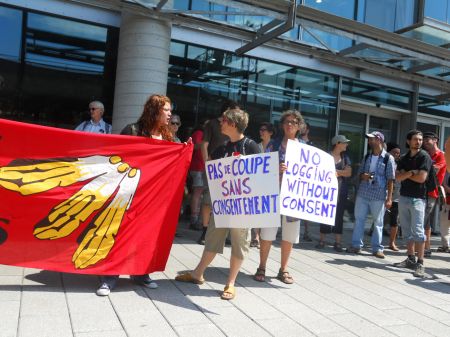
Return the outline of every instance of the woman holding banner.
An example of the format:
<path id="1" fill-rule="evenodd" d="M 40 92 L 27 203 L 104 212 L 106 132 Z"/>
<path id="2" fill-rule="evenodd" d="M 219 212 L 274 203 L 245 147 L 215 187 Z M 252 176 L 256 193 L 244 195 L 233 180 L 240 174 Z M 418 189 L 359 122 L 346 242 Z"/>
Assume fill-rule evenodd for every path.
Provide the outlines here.
<path id="1" fill-rule="evenodd" d="M 278 151 L 280 164 L 280 182 L 285 171 L 286 171 L 285 158 L 288 140 L 298 141 L 298 136 L 305 123 L 303 118 L 299 111 L 295 110 L 287 110 L 282 114 L 280 119 L 281 131 L 281 138 L 271 141 L 267 147 L 266 152 L 271 152 Z M 293 244 L 299 242 L 300 228 L 300 219 L 282 216 L 282 230 L 281 253 L 281 265 L 277 277 L 282 283 L 291 284 L 295 281 L 287 270 L 289 258 L 292 250 Z M 272 228 L 261 228 L 260 237 L 260 263 L 254 278 L 256 281 L 265 282 L 266 265 L 273 239 L 275 241 L 278 228 L 273 226 Z"/>
<path id="2" fill-rule="evenodd" d="M 336 209 L 335 226 L 324 225 L 320 225 L 320 238 L 319 242 L 315 247 L 322 250 L 325 246 L 325 235 L 329 233 L 335 233 L 335 239 L 334 250 L 338 252 L 343 252 L 341 241 L 343 230 L 343 219 L 346 200 L 347 200 L 348 192 L 347 178 L 351 177 L 352 172 L 351 163 L 349 157 L 344 153 L 346 150 L 350 141 L 343 135 L 336 135 L 331 139 L 332 147 L 331 154 L 334 158 L 337 180 L 338 178 L 338 196 Z"/>
<path id="3" fill-rule="evenodd" d="M 171 111 L 172 111 L 170 99 L 167 96 L 155 95 L 150 96 L 145 104 L 142 114 L 137 123 L 129 124 L 122 130 L 121 134 L 126 135 L 141 136 L 161 140 L 173 141 L 173 137 L 168 125 L 171 117 Z M 108 296 L 110 292 L 115 286 L 119 277 L 118 275 L 105 276 L 107 275 L 101 277 L 101 284 L 96 293 L 99 296 Z M 152 280 L 148 274 L 136 275 L 131 276 L 135 283 L 153 289 L 158 287 L 157 283 Z"/>
<path id="4" fill-rule="evenodd" d="M 224 290 L 220 297 L 225 300 L 232 300 L 235 296 L 235 289 L 234 285 L 245 255 L 249 252 L 249 232 L 248 228 L 215 228 L 214 217 L 211 217 L 206 233 L 204 250 L 201 259 L 196 268 L 192 271 L 179 274 L 175 279 L 177 281 L 198 284 L 204 283 L 204 273 L 206 269 L 218 253 L 222 255 L 225 243 L 229 232 L 231 239 L 231 254 L 229 275 Z M 244 132 L 248 124 L 248 114 L 238 108 L 234 109 L 229 109 L 224 112 L 221 123 L 221 132 L 231 139 L 227 144 L 220 147 L 211 154 L 212 159 L 218 159 L 232 156 L 256 154 L 260 152 L 256 142 L 244 136 Z"/>

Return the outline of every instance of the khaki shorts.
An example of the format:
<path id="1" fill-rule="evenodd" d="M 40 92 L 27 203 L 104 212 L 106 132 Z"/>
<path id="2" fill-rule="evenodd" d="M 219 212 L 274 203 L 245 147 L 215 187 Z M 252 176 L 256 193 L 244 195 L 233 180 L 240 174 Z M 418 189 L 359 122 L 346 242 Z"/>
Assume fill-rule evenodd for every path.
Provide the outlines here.
<path id="1" fill-rule="evenodd" d="M 230 232 L 231 246 L 231 255 L 241 260 L 243 260 L 245 256 L 249 251 L 249 228 L 215 228 L 214 216 L 211 216 L 209 224 L 207 230 L 205 240 L 205 251 L 217 253 L 222 254 L 225 244 L 225 240 Z"/>
<path id="2" fill-rule="evenodd" d="M 299 243 L 300 227 L 300 220 L 294 221 L 293 222 L 287 221 L 287 216 L 282 216 L 281 222 L 282 232 L 282 240 L 295 244 L 295 243 Z M 276 239 L 276 235 L 279 227 L 269 227 L 267 228 L 261 228 L 260 235 L 261 239 L 267 241 L 273 241 Z"/>

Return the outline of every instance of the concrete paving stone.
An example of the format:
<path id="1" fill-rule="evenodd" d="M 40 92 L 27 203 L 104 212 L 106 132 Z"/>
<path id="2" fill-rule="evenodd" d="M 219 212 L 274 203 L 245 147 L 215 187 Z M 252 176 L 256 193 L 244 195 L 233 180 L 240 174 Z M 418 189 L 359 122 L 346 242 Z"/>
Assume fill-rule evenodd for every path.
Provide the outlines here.
<path id="1" fill-rule="evenodd" d="M 21 316 L 34 315 L 56 315 L 65 313 L 66 315 L 68 312 L 66 299 L 64 293 L 60 291 L 48 291 L 44 292 L 30 291 L 24 291 L 22 297 Z"/>
<path id="2" fill-rule="evenodd" d="M 72 337 L 73 335 L 72 329 L 68 315 L 34 315 L 32 316 L 28 316 L 20 317 L 20 320 L 18 332 L 18 337 L 56 337 L 54 336 L 63 337 Z"/>
<path id="3" fill-rule="evenodd" d="M 147 337 L 151 336 L 164 337 L 177 337 L 177 335 L 175 331 L 170 328 L 162 328 L 158 326 L 148 326 L 144 327 L 139 327 L 128 329 L 127 328 L 126 334 L 127 332 L 127 337 Z"/>
<path id="4" fill-rule="evenodd" d="M 206 318 L 204 313 L 196 306 L 192 302 L 187 299 L 183 297 L 172 297 L 169 301 L 165 301 L 155 300 L 154 302 L 157 307 L 163 316 L 169 321 L 170 321 L 172 326 L 184 325 L 189 324 L 205 324 L 209 323 L 208 319 Z M 217 307 L 212 309 L 204 308 L 205 312 L 209 312 L 213 313 L 217 311 Z"/>
<path id="5" fill-rule="evenodd" d="M 32 269 L 27 269 L 22 283 L 26 286 L 44 286 L 54 288 L 62 288 L 62 278 L 61 273 L 49 271 Z"/>
<path id="6" fill-rule="evenodd" d="M 10 289 L 16 289 L 16 287 L 22 285 L 22 283 L 23 277 L 19 275 L 20 276 L 14 275 L 1 275 L 0 278 L 0 286 L 1 284 L 0 290 L 2 291 L 6 291 Z"/>
<path id="7" fill-rule="evenodd" d="M 22 292 L 22 286 L 20 285 L 3 285 L 0 279 L 0 300 L 3 301 L 20 301 Z"/>
<path id="8" fill-rule="evenodd" d="M 422 329 L 426 326 L 426 332 L 431 334 L 435 336 L 444 336 L 450 334 L 450 326 L 441 323 L 431 318 L 429 318 L 421 314 L 421 308 L 419 307 L 412 310 L 407 308 L 387 310 L 385 312 L 393 316 L 401 319 L 409 324 L 418 328 L 418 329 Z"/>
<path id="9" fill-rule="evenodd" d="M 401 325 L 400 325 L 385 327 L 385 329 L 400 337 L 409 337 L 413 336 L 428 337 L 432 337 L 433 335 L 427 333 L 427 332 L 409 324 L 403 324 Z"/>
<path id="10" fill-rule="evenodd" d="M 294 305 L 287 305 L 278 309 L 283 311 L 288 317 L 304 327 L 305 328 L 315 334 L 318 334 L 328 332 L 336 332 L 337 334 L 341 331 L 345 330 L 343 327 L 320 313 L 313 310 L 308 306 L 302 303 L 298 303 Z"/>
<path id="11" fill-rule="evenodd" d="M 80 333 L 76 333 L 75 332 L 74 337 L 128 337 L 126 333 L 123 331 L 112 331 L 98 332 L 94 332 L 90 331 L 92 332 Z"/>
<path id="12" fill-rule="evenodd" d="M 16 337 L 18 325 L 19 323 L 20 301 L 6 301 L 0 300 L 0 308 L 1 321 L 0 336 L 11 337 Z M 0 299 L 2 298 L 0 292 Z"/>
<path id="13" fill-rule="evenodd" d="M 185 325 L 177 326 L 174 328 L 178 336 L 183 337 L 219 337 L 226 336 L 214 323 L 195 325 L 195 328 L 191 325 Z"/>
<path id="14" fill-rule="evenodd" d="M 0 265 L 0 276 L 23 276 L 23 272 L 24 272 L 23 268 L 17 267 L 16 266 Z"/>
<path id="15" fill-rule="evenodd" d="M 83 311 L 79 309 L 73 310 L 71 305 L 70 308 L 70 316 L 74 333 L 98 331 L 121 330 L 122 326 L 118 318 L 111 305 L 100 305 L 94 310 L 87 310 Z"/>
<path id="16" fill-rule="evenodd" d="M 216 312 L 212 313 L 206 313 L 209 319 L 222 331 L 228 336 L 235 336 L 239 337 L 243 336 L 250 337 L 269 336 L 271 334 L 253 320 L 247 316 L 241 311 L 235 307 L 230 307 L 228 308 L 215 308 Z"/>
<path id="17" fill-rule="evenodd" d="M 142 331 L 146 330 L 169 331 L 173 330 L 173 328 L 169 323 L 167 319 L 163 316 L 161 312 L 155 311 L 151 308 L 147 308 L 147 310 L 143 309 L 144 310 L 128 312 L 127 313 L 126 308 L 117 308 L 117 313 L 124 330 L 127 332 L 132 331 Z"/>
<path id="18" fill-rule="evenodd" d="M 339 331 L 338 337 L 355 337 L 360 335 L 356 334 L 355 334 L 349 331 Z M 337 336 L 336 333 L 332 332 L 324 332 L 326 333 L 321 333 L 315 336 L 322 337 L 335 337 Z"/>
<path id="19" fill-rule="evenodd" d="M 278 318 L 276 319 L 271 319 L 257 320 L 257 323 L 261 326 L 267 331 L 274 336 L 297 337 L 299 336 L 303 337 L 316 336 L 312 332 L 308 330 L 304 327 L 300 325 L 296 322 L 288 318 Z"/>

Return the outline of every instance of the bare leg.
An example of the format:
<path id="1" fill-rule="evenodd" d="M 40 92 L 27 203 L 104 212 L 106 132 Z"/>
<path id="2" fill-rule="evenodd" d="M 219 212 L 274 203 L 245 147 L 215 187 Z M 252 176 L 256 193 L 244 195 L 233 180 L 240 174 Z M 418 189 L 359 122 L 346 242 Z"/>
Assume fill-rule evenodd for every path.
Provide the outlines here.
<path id="1" fill-rule="evenodd" d="M 196 267 L 191 273 L 192 277 L 198 280 L 203 280 L 204 273 L 206 269 L 209 265 L 214 259 L 216 255 L 216 253 L 215 252 L 211 252 L 204 250 L 200 261 Z"/>
<path id="2" fill-rule="evenodd" d="M 191 210 L 191 224 L 193 220 L 194 221 L 197 222 L 198 220 L 199 212 L 200 204 L 199 206 L 200 200 L 200 198 L 203 191 L 203 187 L 194 187 L 191 196 L 190 204 Z"/>
<path id="3" fill-rule="evenodd" d="M 236 279 L 243 261 L 243 260 L 236 257 L 232 255 L 230 259 L 230 269 L 228 279 L 226 285 L 227 286 L 234 286 Z"/>
<path id="4" fill-rule="evenodd" d="M 425 244 L 425 249 L 429 250 L 430 249 L 431 233 L 431 227 L 426 229 L 425 230 L 426 239 Z"/>
<path id="5" fill-rule="evenodd" d="M 286 271 L 289 258 L 292 250 L 293 244 L 290 242 L 282 240 L 281 243 L 281 271 Z"/>
<path id="6" fill-rule="evenodd" d="M 390 239 L 389 246 L 392 250 L 397 251 L 398 251 L 398 246 L 397 248 L 395 240 L 397 235 L 398 230 L 398 226 L 392 226 L 390 229 Z"/>
<path id="7" fill-rule="evenodd" d="M 423 242 L 415 242 L 416 247 L 417 251 L 417 256 L 418 260 L 422 260 L 423 262 L 424 254 L 424 249 L 425 243 Z"/>
<path id="8" fill-rule="evenodd" d="M 264 240 L 261 239 L 260 242 L 260 261 L 259 268 L 266 270 L 266 265 L 270 250 L 271 249 L 272 241 Z"/>

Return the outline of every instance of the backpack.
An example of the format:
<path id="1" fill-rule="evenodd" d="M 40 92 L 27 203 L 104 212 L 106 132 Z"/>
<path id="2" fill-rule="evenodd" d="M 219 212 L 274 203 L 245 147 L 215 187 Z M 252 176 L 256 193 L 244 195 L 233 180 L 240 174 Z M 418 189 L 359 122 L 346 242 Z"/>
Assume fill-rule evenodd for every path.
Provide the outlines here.
<path id="1" fill-rule="evenodd" d="M 391 153 L 386 152 L 386 153 L 383 159 L 383 162 L 385 166 L 385 175 L 386 177 L 387 168 L 387 164 L 391 155 L 389 154 Z M 367 153 L 365 156 L 364 160 L 364 164 L 365 164 L 367 160 L 371 154 L 372 153 Z"/>
<path id="2" fill-rule="evenodd" d="M 427 193 L 430 192 L 434 191 L 439 185 L 438 179 L 437 176 L 437 171 L 432 164 L 428 172 L 427 178 L 425 182 Z"/>

